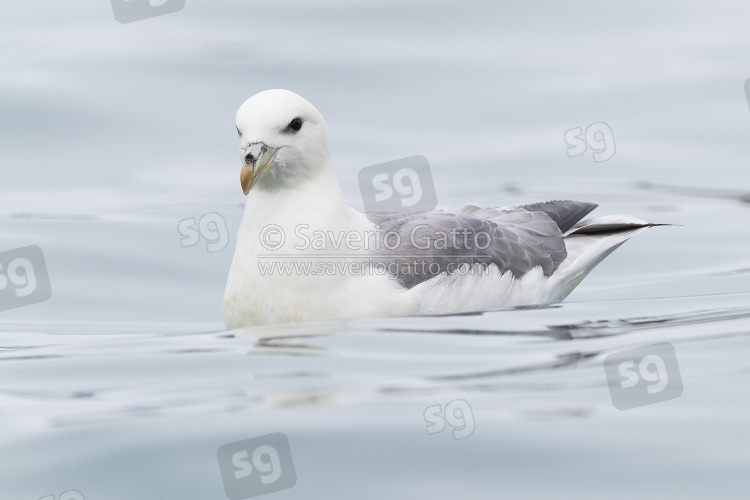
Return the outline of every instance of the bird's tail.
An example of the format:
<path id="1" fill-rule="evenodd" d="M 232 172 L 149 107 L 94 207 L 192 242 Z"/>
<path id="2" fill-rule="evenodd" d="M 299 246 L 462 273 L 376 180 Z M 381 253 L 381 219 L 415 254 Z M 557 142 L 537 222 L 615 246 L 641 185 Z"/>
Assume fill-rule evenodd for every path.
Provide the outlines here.
<path id="1" fill-rule="evenodd" d="M 551 280 L 552 291 L 551 295 L 553 303 L 562 301 L 588 274 L 599 263 L 627 240 L 646 229 L 653 226 L 664 225 L 650 223 L 633 217 L 625 216 L 605 216 L 581 221 L 563 234 L 567 252 L 567 256 L 554 273 Z"/>

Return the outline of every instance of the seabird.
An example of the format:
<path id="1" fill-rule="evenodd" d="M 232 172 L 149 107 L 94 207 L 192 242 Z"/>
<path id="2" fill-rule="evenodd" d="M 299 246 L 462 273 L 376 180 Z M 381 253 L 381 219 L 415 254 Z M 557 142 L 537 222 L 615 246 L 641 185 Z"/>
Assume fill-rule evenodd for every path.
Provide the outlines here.
<path id="1" fill-rule="evenodd" d="M 258 93 L 242 104 L 236 115 L 242 165 L 240 179 L 246 202 L 224 297 L 224 317 L 228 329 L 263 324 L 364 317 L 453 314 L 561 302 L 599 262 L 632 236 L 655 224 L 627 216 L 606 216 L 582 221 L 597 205 L 592 203 L 561 200 L 495 208 L 470 204 L 453 211 L 435 210 L 410 213 L 390 212 L 361 212 L 349 206 L 334 176 L 326 124 L 319 110 L 294 92 L 277 89 Z"/>

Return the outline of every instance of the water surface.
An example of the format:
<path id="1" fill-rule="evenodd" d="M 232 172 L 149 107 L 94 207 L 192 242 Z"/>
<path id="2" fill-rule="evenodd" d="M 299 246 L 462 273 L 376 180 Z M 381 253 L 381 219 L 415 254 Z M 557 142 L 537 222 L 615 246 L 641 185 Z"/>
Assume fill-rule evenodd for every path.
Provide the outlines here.
<path id="1" fill-rule="evenodd" d="M 0 498 L 14 500 L 53 497 L 57 500 L 226 498 L 217 452 L 222 445 L 282 432 L 289 442 L 297 483 L 266 498 L 746 498 L 750 463 L 750 343 L 750 185 L 748 178 L 750 114 L 743 86 L 750 73 L 746 3 L 623 2 L 570 4 L 499 2 L 225 2 L 218 4 L 188 0 L 182 12 L 125 25 L 114 22 L 110 5 L 43 2 L 0 6 L 3 74 L 0 78 L 0 252 L 36 245 L 43 250 L 53 294 L 48 301 L 0 312 Z M 277 87 L 293 89 L 316 104 L 328 121 L 338 178 L 351 205 L 362 207 L 355 175 L 361 167 L 421 153 L 430 160 L 441 205 L 500 205 L 575 198 L 601 204 L 595 215 L 628 214 L 668 225 L 647 230 L 609 256 L 562 304 L 456 316 L 372 319 L 225 330 L 220 316 L 223 290 L 243 209 L 233 118 L 238 104 L 257 91 Z M 681 380 L 682 392 L 669 388 L 672 398 L 625 410 L 616 409 L 604 366 L 607 356 L 662 343 L 673 345 L 677 367 L 657 375 Z M 616 152 L 608 161 L 596 162 L 590 153 L 568 158 L 565 131 L 603 121 L 612 129 Z M 205 240 L 184 248 L 179 223 L 214 213 L 227 223 L 220 250 Z M 464 412 L 441 432 L 430 433 L 431 411 L 461 407 Z"/>

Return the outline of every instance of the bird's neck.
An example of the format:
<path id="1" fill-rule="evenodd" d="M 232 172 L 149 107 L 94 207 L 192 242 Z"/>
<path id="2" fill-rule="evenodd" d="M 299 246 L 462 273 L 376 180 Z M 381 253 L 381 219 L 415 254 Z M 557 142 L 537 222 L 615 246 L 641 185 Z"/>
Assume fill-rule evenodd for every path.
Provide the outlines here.
<path id="1" fill-rule="evenodd" d="M 352 224 L 367 218 L 349 206 L 331 170 L 324 171 L 317 175 L 307 179 L 293 188 L 284 188 L 272 190 L 252 190 L 247 197 L 242 224 L 245 229 L 254 232 L 261 230 L 270 224 L 281 226 L 287 231 L 300 224 L 308 224 L 312 227 L 326 220 L 335 225 Z"/>

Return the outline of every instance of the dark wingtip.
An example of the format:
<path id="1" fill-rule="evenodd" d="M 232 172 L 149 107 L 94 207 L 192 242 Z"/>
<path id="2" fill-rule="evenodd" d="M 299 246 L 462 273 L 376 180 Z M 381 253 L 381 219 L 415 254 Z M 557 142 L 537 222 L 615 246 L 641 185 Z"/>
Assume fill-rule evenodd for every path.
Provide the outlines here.
<path id="1" fill-rule="evenodd" d="M 587 221 L 582 221 L 581 223 L 573 227 L 573 230 L 567 235 L 582 234 L 590 235 L 597 234 L 611 234 L 619 232 L 642 228 L 647 228 L 659 226 L 683 226 L 677 224 L 655 223 L 634 223 L 630 222 L 597 224 L 587 225 Z"/>

